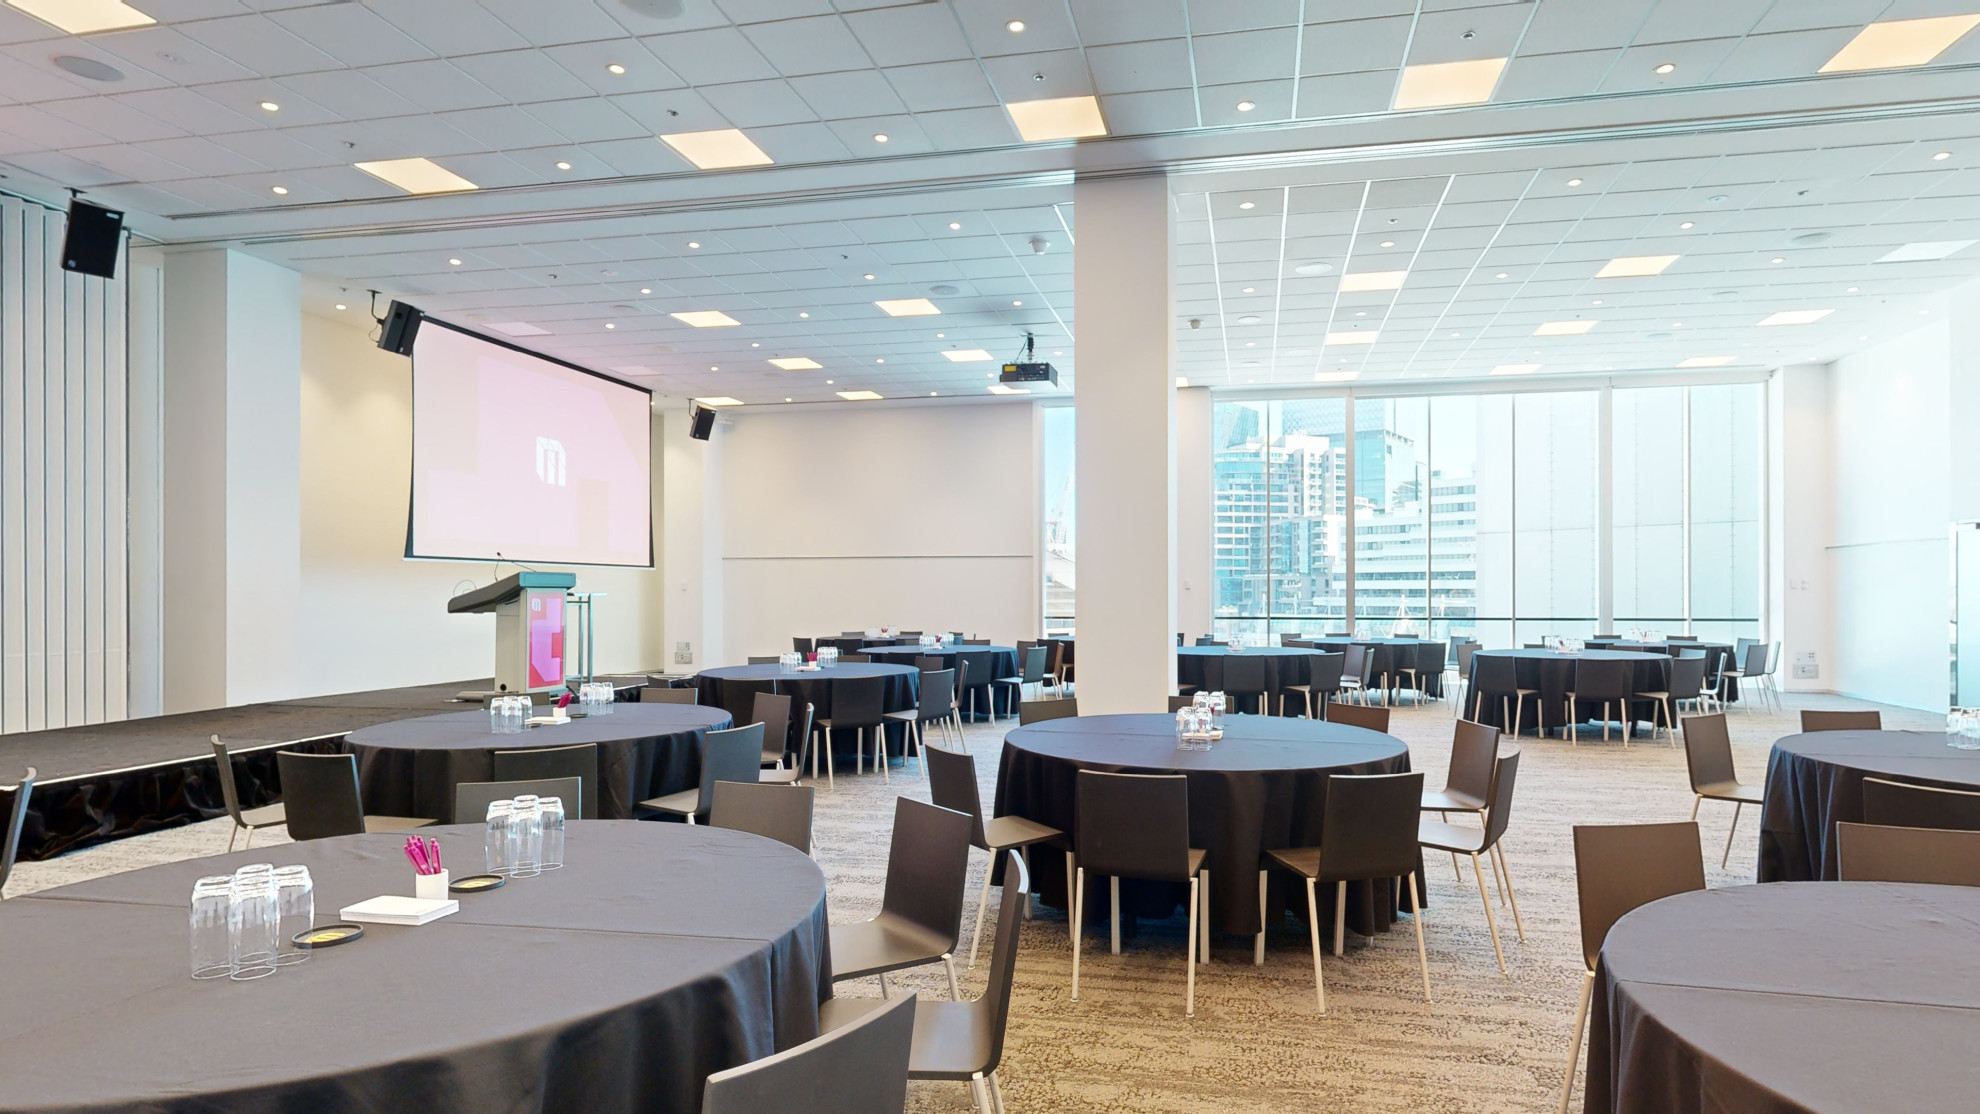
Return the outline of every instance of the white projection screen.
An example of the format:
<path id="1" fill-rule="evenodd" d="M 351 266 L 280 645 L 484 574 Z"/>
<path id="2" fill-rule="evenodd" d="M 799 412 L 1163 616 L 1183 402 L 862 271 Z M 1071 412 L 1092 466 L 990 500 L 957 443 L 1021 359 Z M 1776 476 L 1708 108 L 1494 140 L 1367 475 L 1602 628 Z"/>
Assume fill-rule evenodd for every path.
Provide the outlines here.
<path id="1" fill-rule="evenodd" d="M 413 389 L 411 505 L 406 557 L 651 567 L 653 560 L 651 517 L 651 392 L 428 320 L 416 335 L 412 357 Z"/>

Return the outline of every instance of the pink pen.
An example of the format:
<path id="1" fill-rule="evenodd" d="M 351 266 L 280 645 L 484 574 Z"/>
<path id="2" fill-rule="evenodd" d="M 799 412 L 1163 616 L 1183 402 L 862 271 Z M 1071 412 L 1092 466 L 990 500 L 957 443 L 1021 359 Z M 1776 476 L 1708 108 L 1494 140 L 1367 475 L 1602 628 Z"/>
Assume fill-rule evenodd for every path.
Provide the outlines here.
<path id="1" fill-rule="evenodd" d="M 432 873 L 437 874 L 444 872 L 444 867 L 442 862 L 440 846 L 436 840 L 429 839 L 431 854 Z"/>

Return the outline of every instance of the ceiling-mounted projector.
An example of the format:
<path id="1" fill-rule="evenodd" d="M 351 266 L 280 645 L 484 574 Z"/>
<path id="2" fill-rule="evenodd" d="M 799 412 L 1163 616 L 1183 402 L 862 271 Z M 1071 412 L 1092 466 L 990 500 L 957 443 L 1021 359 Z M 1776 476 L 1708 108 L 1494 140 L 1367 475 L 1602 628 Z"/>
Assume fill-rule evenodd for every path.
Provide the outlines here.
<path id="1" fill-rule="evenodd" d="M 1025 383 L 1045 383 L 1057 387 L 1057 372 L 1049 362 L 1032 362 L 1035 341 L 1032 333 L 1027 333 L 1018 360 L 1003 364 L 1000 379 L 1002 384 Z"/>

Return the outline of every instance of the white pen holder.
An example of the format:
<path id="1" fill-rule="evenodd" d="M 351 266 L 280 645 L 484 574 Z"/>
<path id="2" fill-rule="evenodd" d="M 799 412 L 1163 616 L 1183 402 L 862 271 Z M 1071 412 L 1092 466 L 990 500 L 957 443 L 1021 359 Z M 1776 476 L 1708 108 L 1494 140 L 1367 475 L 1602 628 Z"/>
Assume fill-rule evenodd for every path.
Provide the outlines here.
<path id="1" fill-rule="evenodd" d="M 434 874 L 415 874 L 415 897 L 422 900 L 448 900 L 448 891 L 450 872 L 444 869 Z"/>

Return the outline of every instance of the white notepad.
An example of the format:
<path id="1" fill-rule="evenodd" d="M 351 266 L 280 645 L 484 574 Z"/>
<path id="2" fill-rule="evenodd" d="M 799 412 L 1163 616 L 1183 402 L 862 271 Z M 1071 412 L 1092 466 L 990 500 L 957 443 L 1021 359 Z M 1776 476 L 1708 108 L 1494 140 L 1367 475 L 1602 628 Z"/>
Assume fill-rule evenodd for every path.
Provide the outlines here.
<path id="1" fill-rule="evenodd" d="M 435 900 L 390 895 L 376 897 L 339 910 L 340 919 L 352 922 L 421 926 L 459 911 L 459 902 L 453 899 Z"/>

